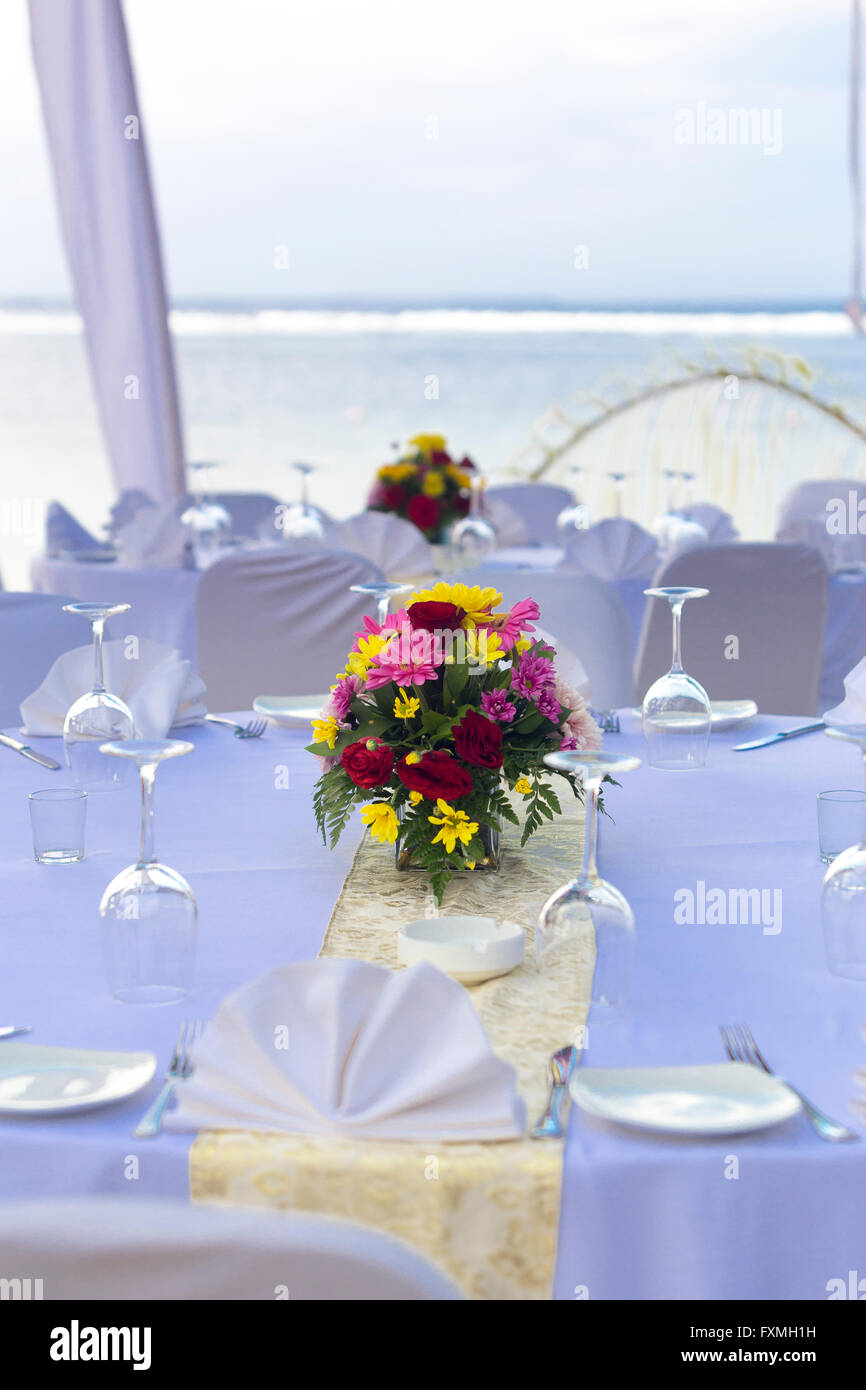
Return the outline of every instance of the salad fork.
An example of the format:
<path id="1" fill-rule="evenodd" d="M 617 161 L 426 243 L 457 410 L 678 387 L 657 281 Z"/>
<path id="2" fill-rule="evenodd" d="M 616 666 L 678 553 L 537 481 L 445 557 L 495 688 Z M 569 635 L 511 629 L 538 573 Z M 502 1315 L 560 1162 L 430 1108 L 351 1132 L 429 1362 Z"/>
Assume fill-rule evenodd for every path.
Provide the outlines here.
<path id="1" fill-rule="evenodd" d="M 859 1141 L 859 1134 L 825 1115 L 812 1104 L 796 1087 L 773 1071 L 760 1051 L 747 1025 L 732 1025 L 728 1027 L 720 1026 L 723 1043 L 731 1061 L 743 1062 L 758 1068 L 782 1081 L 798 1098 L 808 1119 L 821 1138 L 829 1142 Z"/>
<path id="2" fill-rule="evenodd" d="M 254 719 L 245 725 L 241 725 L 234 721 L 207 713 L 205 717 L 206 721 L 232 728 L 236 737 L 240 739 L 256 739 L 261 737 L 267 729 L 267 719 Z"/>
<path id="3" fill-rule="evenodd" d="M 184 1020 L 181 1026 L 166 1078 L 157 1097 L 132 1133 L 137 1137 L 156 1137 L 160 1131 L 164 1112 L 178 1082 L 188 1078 L 194 1070 L 192 1051 L 201 1034 L 202 1025 L 200 1020 Z"/>

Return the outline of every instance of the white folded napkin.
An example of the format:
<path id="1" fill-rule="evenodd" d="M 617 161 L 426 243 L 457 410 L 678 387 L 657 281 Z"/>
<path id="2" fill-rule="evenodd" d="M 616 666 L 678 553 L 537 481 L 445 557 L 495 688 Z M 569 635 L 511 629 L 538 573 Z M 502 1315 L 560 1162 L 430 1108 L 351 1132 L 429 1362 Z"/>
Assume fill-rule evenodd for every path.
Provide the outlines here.
<path id="1" fill-rule="evenodd" d="M 410 522 L 391 514 L 369 511 L 342 522 L 328 522 L 325 527 L 326 545 L 330 548 L 345 551 L 364 556 L 380 569 L 387 578 L 403 580 L 430 575 L 434 569 L 434 558 L 429 544 L 418 529 Z"/>
<path id="2" fill-rule="evenodd" d="M 655 538 L 641 526 L 625 518 L 607 518 L 583 531 L 577 531 L 570 539 L 560 569 L 596 577 L 609 582 L 634 578 L 650 578 L 658 565 L 658 547 Z"/>
<path id="3" fill-rule="evenodd" d="M 137 737 L 157 740 L 166 736 L 170 728 L 190 724 L 206 714 L 204 682 L 193 672 L 190 662 L 181 658 L 177 651 L 148 639 L 138 639 L 137 657 L 128 657 L 129 643 L 123 639 L 104 643 L 105 688 L 125 701 L 134 717 Z M 89 645 L 71 650 L 57 658 L 41 685 L 23 701 L 20 707 L 24 733 L 33 736 L 54 736 L 62 734 L 64 720 L 70 705 L 93 686 L 93 648 Z"/>
<path id="4" fill-rule="evenodd" d="M 75 517 L 58 501 L 51 501 L 48 506 L 45 517 L 45 532 L 46 552 L 48 556 L 55 556 L 66 550 L 100 549 L 101 543 L 77 521 Z"/>
<path id="5" fill-rule="evenodd" d="M 143 508 L 152 508 L 156 505 L 151 497 L 140 488 L 130 488 L 122 490 L 109 512 L 109 532 L 115 540 L 121 528 L 130 524 Z"/>
<path id="6" fill-rule="evenodd" d="M 136 567 L 157 567 L 168 568 L 179 567 L 183 564 L 185 545 L 188 538 L 186 529 L 172 507 L 144 506 L 139 508 L 128 523 L 118 528 L 116 537 L 123 562 Z"/>
<path id="7" fill-rule="evenodd" d="M 424 961 L 399 973 L 358 960 L 323 958 L 284 966 L 244 986 L 223 1002 L 195 1050 L 195 1073 L 177 1089 L 177 1107 L 166 1114 L 165 1127 L 176 1130 L 243 1129 L 421 1142 L 502 1140 L 521 1137 L 525 1129 L 525 1109 L 517 1094 L 515 1070 L 496 1055 L 465 989 Z"/>
<path id="8" fill-rule="evenodd" d="M 823 716 L 825 723 L 835 727 L 856 726 L 866 726 L 866 656 L 848 674 L 844 679 L 844 698 L 840 704 L 827 711 Z"/>

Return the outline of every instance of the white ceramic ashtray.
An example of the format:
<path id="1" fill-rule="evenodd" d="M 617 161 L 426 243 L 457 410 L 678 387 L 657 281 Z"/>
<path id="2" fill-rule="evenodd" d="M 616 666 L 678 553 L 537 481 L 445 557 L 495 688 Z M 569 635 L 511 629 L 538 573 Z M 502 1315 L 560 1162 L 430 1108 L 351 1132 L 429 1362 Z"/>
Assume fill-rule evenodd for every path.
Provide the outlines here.
<path id="1" fill-rule="evenodd" d="M 516 923 L 478 916 L 446 916 L 410 922 L 403 927 L 398 936 L 398 960 L 408 966 L 424 959 L 463 984 L 475 984 L 508 973 L 523 959 L 525 944 L 525 930 Z"/>

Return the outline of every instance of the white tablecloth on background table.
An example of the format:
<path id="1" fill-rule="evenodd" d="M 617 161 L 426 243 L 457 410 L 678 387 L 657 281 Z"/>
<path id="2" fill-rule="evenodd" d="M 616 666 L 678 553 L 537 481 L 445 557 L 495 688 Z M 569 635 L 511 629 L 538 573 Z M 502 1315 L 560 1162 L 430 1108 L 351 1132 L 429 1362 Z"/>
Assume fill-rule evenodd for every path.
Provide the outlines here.
<path id="1" fill-rule="evenodd" d="M 745 755 L 728 751 L 744 733 L 713 736 L 708 769 L 683 775 L 639 768 L 608 794 L 613 822 L 601 822 L 600 868 L 633 902 L 640 938 L 632 1018 L 624 1029 L 605 1028 L 591 1015 L 586 1063 L 639 1065 L 723 1060 L 717 1024 L 746 1020 L 769 1056 L 827 1111 L 856 1125 L 847 1110 L 854 1068 L 866 1065 L 866 986 L 830 977 L 824 964 L 818 908 L 823 868 L 817 857 L 815 795 L 822 788 L 862 786 L 862 763 L 855 749 L 817 734 Z M 63 780 L 0 748 L 4 774 L 0 794 L 0 1022 L 32 1023 L 35 1042 L 154 1050 L 164 1071 L 181 1017 L 210 1017 L 227 992 L 280 963 L 316 955 L 358 840 L 351 831 L 333 854 L 317 838 L 310 803 L 317 765 L 302 749 L 305 733 L 270 728 L 262 740 L 237 742 L 228 731 L 205 727 L 184 731 L 196 744 L 195 753 L 161 767 L 156 783 L 156 841 L 165 860 L 188 877 L 202 909 L 196 993 L 181 1005 L 154 1009 L 118 1005 L 106 993 L 98 944 L 97 906 L 105 884 L 136 852 L 138 807 L 135 786 L 89 798 L 88 857 L 80 866 L 38 866 L 33 863 L 25 793 Z M 617 1133 L 574 1112 L 566 1148 L 556 1294 L 569 1300 L 584 1286 L 592 1297 L 825 1297 L 825 1281 L 866 1267 L 866 1145 L 824 1145 L 799 1116 L 767 1134 L 722 1141 L 671 1141 Z M 146 1092 L 119 1105 L 76 1117 L 1 1121 L 0 1199 L 87 1193 L 186 1194 L 189 1136 L 167 1134 L 148 1142 L 132 1140 L 131 1129 L 156 1091 L 158 1077 Z M 773 936 L 754 926 L 674 927 L 673 893 L 702 879 L 711 886 L 782 889 L 783 929 Z M 627 732 L 607 739 L 618 751 L 644 753 L 640 734 Z M 749 736 L 798 721 L 761 718 L 749 726 Z M 725 1178 L 731 1155 L 738 1160 L 739 1178 Z"/>
<path id="2" fill-rule="evenodd" d="M 156 641 L 176 649 L 197 667 L 196 594 L 200 575 L 199 571 L 180 568 L 137 568 L 116 563 L 86 562 L 39 557 L 31 563 L 31 583 L 37 592 L 58 594 L 80 601 L 130 603 L 130 612 L 111 619 L 106 630 L 108 639 L 118 639 L 133 634 Z M 80 645 L 87 643 L 88 635 L 82 619 Z"/>

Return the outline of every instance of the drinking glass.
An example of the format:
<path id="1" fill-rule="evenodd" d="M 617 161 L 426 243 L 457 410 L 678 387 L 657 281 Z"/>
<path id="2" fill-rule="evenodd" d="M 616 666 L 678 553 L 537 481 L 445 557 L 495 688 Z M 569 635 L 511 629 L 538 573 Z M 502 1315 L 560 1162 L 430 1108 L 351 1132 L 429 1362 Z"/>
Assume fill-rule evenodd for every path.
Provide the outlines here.
<path id="1" fill-rule="evenodd" d="M 154 779 L 159 762 L 193 751 L 193 745 L 185 740 L 130 740 L 102 744 L 101 753 L 136 763 L 141 783 L 141 835 L 138 861 L 115 876 L 105 890 L 100 905 L 104 955 L 111 994 L 123 1003 L 170 1004 L 187 995 L 192 977 L 198 917 L 197 903 L 187 882 L 180 874 L 158 861 L 154 846 Z"/>
<path id="2" fill-rule="evenodd" d="M 78 862 L 84 858 L 85 824 L 87 792 L 79 788 L 51 788 L 30 793 L 28 798 L 36 863 L 49 864 L 66 864 Z"/>
<path id="3" fill-rule="evenodd" d="M 323 522 L 317 510 L 310 504 L 308 494 L 308 477 L 314 471 L 314 465 L 302 462 L 296 462 L 291 465 L 300 477 L 300 495 L 298 501 L 282 510 L 279 528 L 284 539 L 321 544 L 325 537 Z"/>
<path id="4" fill-rule="evenodd" d="M 470 506 L 469 515 L 460 520 L 452 527 L 449 538 L 451 550 L 458 568 L 471 568 L 487 559 L 496 548 L 497 537 L 494 527 L 483 517 L 481 503 L 484 481 L 476 474 L 471 481 Z"/>
<path id="5" fill-rule="evenodd" d="M 207 472 L 218 466 L 215 461 L 195 461 L 188 464 L 193 480 L 191 488 L 194 502 L 181 514 L 181 522 L 191 530 L 197 565 L 201 568 L 212 562 L 218 555 L 221 546 L 231 537 L 232 519 L 228 510 L 213 497 L 206 487 Z"/>
<path id="6" fill-rule="evenodd" d="M 579 500 L 579 479 L 582 473 L 583 469 L 577 466 L 571 468 L 572 486 L 572 502 L 559 513 L 556 520 L 557 538 L 565 545 L 574 531 L 589 529 L 591 522 L 591 515 L 588 507 Z"/>
<path id="7" fill-rule="evenodd" d="M 866 791 L 838 789 L 818 792 L 817 803 L 820 859 L 826 864 L 831 864 L 842 851 L 866 837 Z"/>
<path id="8" fill-rule="evenodd" d="M 635 920 L 631 907 L 622 893 L 599 875 L 597 867 L 598 799 L 603 778 L 607 773 L 616 776 L 641 766 L 638 758 L 580 751 L 561 750 L 546 755 L 544 761 L 549 767 L 581 779 L 588 800 L 583 865 L 574 878 L 551 896 L 541 910 L 536 935 L 536 956 L 540 970 L 546 973 L 565 970 L 586 930 L 586 919 L 589 914 L 595 932 L 596 958 L 592 989 L 592 1004 L 608 1014 L 624 1007 L 627 1001 L 636 942 Z"/>
<path id="9" fill-rule="evenodd" d="M 106 690 L 104 682 L 103 644 L 105 622 L 111 617 L 129 611 L 131 605 L 76 602 L 63 606 L 63 611 L 85 617 L 90 621 L 93 635 L 94 673 L 92 690 L 77 699 L 67 711 L 63 730 L 65 757 L 77 786 L 92 791 L 110 790 L 125 780 L 120 769 L 107 764 L 99 755 L 99 746 L 107 740 L 133 739 L 135 730 L 132 713 L 122 699 Z"/>
<path id="10" fill-rule="evenodd" d="M 860 841 L 839 853 L 830 866 L 824 878 L 822 890 L 822 917 L 827 964 L 832 973 L 850 979 L 866 979 L 866 835 Z M 866 725 L 826 729 L 830 737 L 854 743 L 860 748 L 866 767 Z"/>
<path id="11" fill-rule="evenodd" d="M 709 591 L 703 588 L 665 587 L 644 590 L 646 596 L 664 598 L 670 605 L 673 622 L 673 659 L 669 672 L 651 685 L 644 698 L 642 710 L 642 727 L 649 749 L 649 762 L 652 767 L 671 770 L 685 770 L 704 767 L 711 729 L 711 708 L 709 698 L 700 683 L 684 671 L 681 658 L 681 622 L 683 603 L 689 599 L 707 596 Z"/>
<path id="12" fill-rule="evenodd" d="M 380 627 L 384 625 L 390 613 L 391 598 L 398 593 L 406 593 L 411 591 L 411 585 L 397 582 L 382 581 L 381 583 L 358 584 L 350 586 L 350 592 L 366 595 L 376 600 L 377 604 L 377 617 Z"/>
<path id="13" fill-rule="evenodd" d="M 615 485 L 616 493 L 615 510 L 613 514 L 618 517 L 624 516 L 624 489 L 625 483 L 629 475 L 623 471 L 614 470 L 608 472 L 608 475 Z"/>

